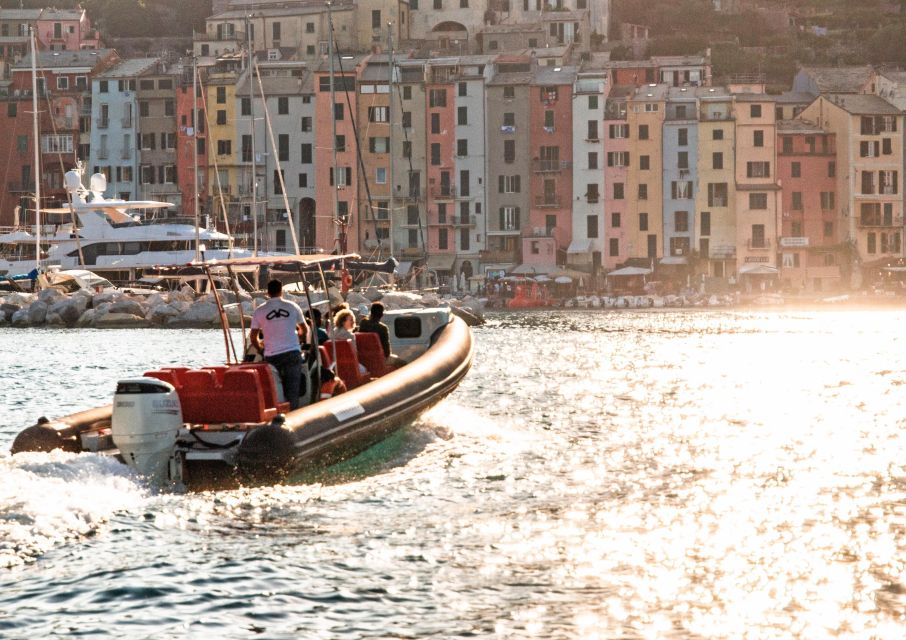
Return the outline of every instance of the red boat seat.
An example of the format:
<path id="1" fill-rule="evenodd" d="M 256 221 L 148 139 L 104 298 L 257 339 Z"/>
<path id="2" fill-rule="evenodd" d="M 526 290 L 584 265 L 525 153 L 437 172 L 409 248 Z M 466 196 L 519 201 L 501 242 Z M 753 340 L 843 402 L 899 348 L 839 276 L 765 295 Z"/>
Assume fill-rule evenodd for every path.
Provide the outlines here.
<path id="1" fill-rule="evenodd" d="M 332 364 L 331 350 L 324 345 L 319 345 L 319 351 L 321 355 L 321 360 L 322 366 L 326 367 L 330 367 Z"/>
<path id="2" fill-rule="evenodd" d="M 372 376 L 377 377 L 383 376 L 387 371 L 385 358 L 379 335 L 372 332 L 363 332 L 355 334 L 357 352 L 359 361 L 368 369 Z"/>
<path id="3" fill-rule="evenodd" d="M 155 371 L 148 371 L 144 373 L 144 377 L 150 377 L 169 383 L 178 391 L 181 387 L 181 383 L 177 376 L 177 372 L 170 370 L 159 370 Z"/>
<path id="4" fill-rule="evenodd" d="M 287 402 L 279 403 L 276 385 L 276 380 L 270 365 L 264 361 L 260 363 L 249 363 L 240 365 L 239 369 L 248 369 L 256 371 L 259 377 L 261 384 L 266 408 L 276 408 L 278 413 L 282 413 L 288 411 L 291 404 Z"/>
<path id="5" fill-rule="evenodd" d="M 179 391 L 179 397 L 182 408 L 183 420 L 190 423 L 199 423 L 212 422 L 208 418 L 208 409 L 216 400 L 217 387 L 215 372 L 208 370 L 188 370 L 182 375 L 183 384 Z"/>
<path id="6" fill-rule="evenodd" d="M 252 369 L 244 369 L 232 368 L 225 372 L 222 385 L 216 405 L 209 408 L 209 422 L 263 422 L 273 417 L 277 411 L 273 408 L 269 409 L 265 406 L 264 392 L 259 371 Z"/>
<path id="7" fill-rule="evenodd" d="M 332 351 L 335 343 L 337 360 L 336 365 L 336 373 L 344 382 L 347 388 L 351 389 L 361 385 L 369 381 L 369 377 L 360 375 L 358 366 L 359 362 L 353 349 L 352 344 L 352 340 L 344 340 L 332 341 L 328 343 L 328 351 Z"/>
<path id="8" fill-rule="evenodd" d="M 227 366 L 206 366 L 201 369 L 204 370 L 214 371 L 216 381 L 219 386 L 223 383 L 224 375 L 227 372 L 228 368 Z"/>

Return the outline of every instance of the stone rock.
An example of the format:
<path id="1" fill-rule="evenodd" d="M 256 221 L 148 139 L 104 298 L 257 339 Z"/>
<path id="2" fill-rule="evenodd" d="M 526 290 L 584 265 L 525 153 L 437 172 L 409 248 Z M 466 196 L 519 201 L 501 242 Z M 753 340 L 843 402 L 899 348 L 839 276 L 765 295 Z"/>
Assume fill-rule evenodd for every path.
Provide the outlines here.
<path id="1" fill-rule="evenodd" d="M 22 308 L 22 305 L 14 303 L 8 301 L 0 305 L 0 313 L 4 313 L 7 318 L 11 318 L 13 314 Z"/>
<path id="2" fill-rule="evenodd" d="M 145 310 L 141 304 L 136 300 L 128 297 L 123 297 L 113 302 L 112 303 L 109 309 L 109 313 L 125 314 L 145 317 Z"/>
<path id="3" fill-rule="evenodd" d="M 52 288 L 48 288 L 38 292 L 38 300 L 50 306 L 66 296 L 59 290 Z"/>
<path id="4" fill-rule="evenodd" d="M 357 308 L 362 305 L 369 307 L 371 302 L 370 299 L 358 292 L 348 292 L 346 300 L 350 308 Z"/>
<path id="5" fill-rule="evenodd" d="M 20 308 L 25 307 L 31 304 L 36 297 L 32 294 L 20 292 L 15 292 L 5 297 L 5 304 L 18 305 Z"/>
<path id="6" fill-rule="evenodd" d="M 219 321 L 219 313 L 216 305 L 209 302 L 197 302 L 191 306 L 177 317 L 171 318 L 167 321 L 167 325 L 180 324 L 192 325 L 205 324 L 213 324 Z"/>
<path id="7" fill-rule="evenodd" d="M 76 323 L 76 327 L 82 328 L 95 326 L 95 321 L 97 317 L 98 313 L 98 309 L 87 309 L 79 318 Z"/>
<path id="8" fill-rule="evenodd" d="M 413 308 L 417 308 L 422 306 L 422 298 L 417 293 L 401 292 L 391 292 L 385 293 L 381 301 L 385 305 L 385 309 L 390 310 Z"/>
<path id="9" fill-rule="evenodd" d="M 72 297 L 63 299 L 52 305 L 48 311 L 48 315 L 46 320 L 48 324 L 60 324 L 68 326 L 74 326 L 87 308 L 88 304 L 91 300 L 91 296 L 79 295 L 73 295 Z"/>
<path id="10" fill-rule="evenodd" d="M 149 310 L 161 305 L 169 304 L 169 296 L 166 294 L 158 293 L 154 293 L 146 298 L 145 303 Z"/>
<path id="11" fill-rule="evenodd" d="M 48 304 L 41 300 L 36 300 L 28 307 L 28 322 L 32 325 L 39 325 L 44 323 L 45 321 L 48 308 Z"/>
<path id="12" fill-rule="evenodd" d="M 174 318 L 180 315 L 183 310 L 176 306 L 176 303 L 172 304 L 160 304 L 149 309 L 145 316 L 145 319 L 154 324 L 162 325 L 166 323 L 170 318 Z M 188 303 L 181 303 L 186 305 Z"/>
<path id="13" fill-rule="evenodd" d="M 108 312 L 103 317 L 96 319 L 95 326 L 99 328 L 141 328 L 150 326 L 144 317 L 126 313 Z"/>
<path id="14" fill-rule="evenodd" d="M 109 303 L 118 299 L 124 296 L 122 292 L 114 290 L 110 291 L 104 291 L 93 296 L 92 301 L 92 308 L 97 308 L 100 304 Z"/>
<path id="15" fill-rule="evenodd" d="M 378 301 L 382 299 L 384 294 L 381 290 L 376 287 L 370 287 L 364 292 L 364 296 L 372 302 Z"/>
<path id="16" fill-rule="evenodd" d="M 20 327 L 29 326 L 29 312 L 28 308 L 22 308 L 14 313 L 11 318 L 11 323 L 15 326 Z"/>

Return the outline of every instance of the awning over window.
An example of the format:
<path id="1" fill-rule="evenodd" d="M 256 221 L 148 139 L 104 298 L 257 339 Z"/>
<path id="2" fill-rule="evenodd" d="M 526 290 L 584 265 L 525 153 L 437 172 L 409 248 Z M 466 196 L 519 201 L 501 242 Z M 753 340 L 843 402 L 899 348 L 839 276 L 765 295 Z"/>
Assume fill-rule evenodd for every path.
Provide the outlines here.
<path id="1" fill-rule="evenodd" d="M 778 269 L 770 265 L 754 263 L 749 263 L 741 266 L 738 271 L 740 275 L 778 275 Z"/>
<path id="2" fill-rule="evenodd" d="M 545 265 L 539 264 L 537 265 L 521 264 L 514 269 L 509 273 L 523 275 L 545 274 L 545 275 L 550 273 L 557 268 L 556 265 Z"/>
<path id="3" fill-rule="evenodd" d="M 592 244 L 591 240 L 581 240 L 577 239 L 572 241 L 567 250 L 567 254 L 578 254 L 589 253 L 591 250 Z"/>
<path id="4" fill-rule="evenodd" d="M 659 262 L 659 264 L 664 265 L 688 265 L 688 258 L 684 256 L 664 256 Z"/>
<path id="5" fill-rule="evenodd" d="M 430 255 L 427 260 L 427 268 L 440 271 L 451 271 L 456 258 L 455 254 L 439 254 L 437 255 Z"/>

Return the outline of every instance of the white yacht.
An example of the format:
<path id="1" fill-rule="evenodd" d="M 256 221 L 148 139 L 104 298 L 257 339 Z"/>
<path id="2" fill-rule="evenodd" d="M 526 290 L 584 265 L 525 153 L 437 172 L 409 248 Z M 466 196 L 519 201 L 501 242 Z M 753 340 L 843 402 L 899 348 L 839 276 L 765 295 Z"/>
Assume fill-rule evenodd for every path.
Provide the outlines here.
<path id="1" fill-rule="evenodd" d="M 59 267 L 63 269 L 86 268 L 114 279 L 135 279 L 142 269 L 157 266 L 181 266 L 196 261 L 196 243 L 200 246 L 205 260 L 251 257 L 253 253 L 246 249 L 230 249 L 231 237 L 215 230 L 174 223 L 144 223 L 129 211 L 168 208 L 172 203 L 149 201 L 129 201 L 106 199 L 103 194 L 107 187 L 106 179 L 102 173 L 91 176 L 88 190 L 84 187 L 78 170 L 70 170 L 65 177 L 66 187 L 72 198 L 72 211 L 78 219 L 77 231 L 71 224 L 60 225 L 53 233 L 41 237 L 42 249 L 49 246 L 42 254 L 42 265 Z M 13 246 L 18 252 L 0 256 L 0 275 L 14 276 L 28 274 L 36 267 L 33 237 L 29 251 L 27 234 L 20 233 L 13 236 L 17 241 Z M 70 213 L 70 208 L 42 210 L 42 213 L 64 215 Z"/>

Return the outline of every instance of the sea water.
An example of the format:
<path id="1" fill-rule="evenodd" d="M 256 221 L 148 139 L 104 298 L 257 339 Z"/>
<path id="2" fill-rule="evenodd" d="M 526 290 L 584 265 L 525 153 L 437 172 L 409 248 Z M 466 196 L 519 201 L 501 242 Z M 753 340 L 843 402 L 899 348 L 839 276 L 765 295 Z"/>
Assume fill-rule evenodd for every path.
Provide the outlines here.
<path id="1" fill-rule="evenodd" d="M 616 638 L 903 638 L 906 630 L 906 312 L 617 312 L 498 314 L 476 331 L 475 367 L 454 394 L 424 417 L 357 458 L 294 485 L 186 495 L 158 492 L 111 459 L 93 454 L 0 454 L 0 637 L 229 638 Z M 5 451 L 18 431 L 41 415 L 52 417 L 109 402 L 117 379 L 169 364 L 201 365 L 223 361 L 223 337 L 220 331 L 0 329 L 0 446 Z"/>

